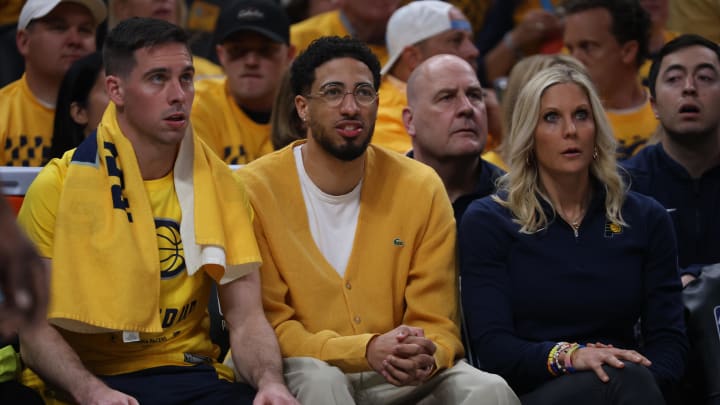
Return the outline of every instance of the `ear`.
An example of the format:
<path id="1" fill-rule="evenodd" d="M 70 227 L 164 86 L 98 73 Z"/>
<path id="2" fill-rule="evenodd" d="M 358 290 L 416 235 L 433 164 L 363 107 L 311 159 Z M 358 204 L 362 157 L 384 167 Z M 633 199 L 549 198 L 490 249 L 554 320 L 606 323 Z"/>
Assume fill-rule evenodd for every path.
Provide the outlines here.
<path id="1" fill-rule="evenodd" d="M 292 44 L 288 46 L 287 53 L 287 59 L 288 63 L 294 59 L 296 55 L 296 51 L 297 51 L 294 45 L 292 45 Z"/>
<path id="2" fill-rule="evenodd" d="M 636 59 L 639 49 L 639 45 L 638 41 L 634 40 L 630 40 L 621 45 L 621 51 L 622 59 L 623 63 L 630 65 L 636 65 Z"/>
<path id="3" fill-rule="evenodd" d="M 659 113 L 657 107 L 656 100 L 654 97 L 650 96 L 649 95 L 649 99 L 655 118 L 659 120 Z"/>
<path id="4" fill-rule="evenodd" d="M 30 36 L 27 30 L 23 29 L 24 30 L 18 30 L 16 34 L 16 45 L 19 52 L 23 57 L 27 56 L 29 49 Z"/>
<path id="5" fill-rule="evenodd" d="M 224 48 L 221 44 L 217 44 L 216 46 L 215 44 L 215 50 L 218 57 L 220 63 L 224 68 L 227 62 L 227 55 Z"/>
<path id="6" fill-rule="evenodd" d="M 72 119 L 78 124 L 85 127 L 88 123 L 88 118 L 86 109 L 82 107 L 76 102 L 72 102 L 70 106 L 69 112 Z"/>
<path id="7" fill-rule="evenodd" d="M 412 110 L 408 105 L 402 110 L 402 120 L 407 133 L 412 137 L 415 137 L 416 131 L 414 124 L 414 116 Z"/>
<path id="8" fill-rule="evenodd" d="M 419 47 L 414 45 L 412 45 L 405 48 L 401 56 L 401 59 L 404 59 L 406 67 L 407 65 L 411 73 L 423 60 L 422 57 L 422 53 Z"/>
<path id="9" fill-rule="evenodd" d="M 307 126 L 306 122 L 308 121 L 309 117 L 309 106 L 306 99 L 300 95 L 296 95 L 294 100 L 297 113 L 301 120 Z"/>
<path id="10" fill-rule="evenodd" d="M 120 77 L 113 75 L 107 75 L 105 79 L 105 85 L 106 91 L 110 100 L 119 107 L 124 106 L 124 94 L 123 81 Z"/>

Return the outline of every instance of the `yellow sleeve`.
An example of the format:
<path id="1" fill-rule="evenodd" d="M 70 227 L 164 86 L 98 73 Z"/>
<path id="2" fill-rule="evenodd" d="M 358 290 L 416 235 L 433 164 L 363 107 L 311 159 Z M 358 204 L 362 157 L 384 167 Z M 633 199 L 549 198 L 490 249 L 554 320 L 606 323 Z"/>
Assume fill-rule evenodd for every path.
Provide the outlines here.
<path id="1" fill-rule="evenodd" d="M 28 189 L 17 219 L 19 224 L 33 242 L 38 250 L 41 257 L 52 258 L 56 214 L 62 189 L 62 183 L 67 166 L 65 160 L 69 161 L 73 151 L 68 151 L 62 159 L 55 159 L 48 163 L 40 172 Z"/>
<path id="2" fill-rule="evenodd" d="M 423 217 L 425 227 L 421 240 L 417 245 L 408 277 L 408 283 L 405 290 L 406 309 L 403 320 L 404 324 L 423 328 L 426 336 L 437 345 L 435 356 L 438 368 L 450 368 L 456 359 L 465 353 L 459 336 L 458 295 L 458 274 L 456 258 L 456 226 L 451 205 L 440 179 L 435 177 L 431 177 L 434 181 L 427 186 L 432 190 L 432 203 L 428 215 Z"/>

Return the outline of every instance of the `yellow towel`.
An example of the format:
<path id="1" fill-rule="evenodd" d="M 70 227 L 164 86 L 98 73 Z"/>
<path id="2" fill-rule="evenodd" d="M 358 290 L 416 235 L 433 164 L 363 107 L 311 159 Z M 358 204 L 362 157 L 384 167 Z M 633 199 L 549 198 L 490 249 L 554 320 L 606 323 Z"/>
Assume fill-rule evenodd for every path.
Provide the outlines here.
<path id="1" fill-rule="evenodd" d="M 52 323 L 69 330 L 86 333 L 114 331 L 160 332 L 162 328 L 159 315 L 160 265 L 154 220 L 132 145 L 118 128 L 115 105 L 111 104 L 106 111 L 95 136 L 90 136 L 78 147 L 68 168 L 58 207 L 54 242 L 51 302 L 48 317 Z M 188 273 L 192 275 L 201 268 L 221 284 L 257 269 L 261 261 L 250 218 L 247 214 L 244 190 L 230 170 L 189 128 L 181 144 L 173 174 L 182 213 L 180 230 Z"/>

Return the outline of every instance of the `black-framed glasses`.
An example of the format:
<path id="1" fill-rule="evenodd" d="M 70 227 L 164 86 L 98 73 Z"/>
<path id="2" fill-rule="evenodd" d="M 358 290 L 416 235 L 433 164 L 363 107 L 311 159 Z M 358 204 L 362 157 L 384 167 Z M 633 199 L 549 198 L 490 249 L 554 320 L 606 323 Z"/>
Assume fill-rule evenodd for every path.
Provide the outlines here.
<path id="1" fill-rule="evenodd" d="M 378 95 L 373 86 L 366 84 L 361 84 L 357 86 L 351 91 L 347 91 L 345 86 L 336 84 L 329 84 L 320 89 L 320 91 L 315 95 L 305 95 L 306 98 L 311 99 L 315 98 L 323 100 L 329 107 L 339 107 L 347 94 L 352 94 L 357 104 L 363 106 L 367 106 L 372 104 L 377 99 Z"/>

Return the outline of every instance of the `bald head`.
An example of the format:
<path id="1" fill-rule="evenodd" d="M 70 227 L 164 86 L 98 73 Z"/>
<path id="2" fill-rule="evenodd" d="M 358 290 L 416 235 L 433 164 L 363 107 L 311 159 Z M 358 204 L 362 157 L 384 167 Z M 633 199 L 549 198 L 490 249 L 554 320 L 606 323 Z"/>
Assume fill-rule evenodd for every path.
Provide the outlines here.
<path id="1" fill-rule="evenodd" d="M 403 112 L 403 118 L 408 134 L 412 137 L 415 156 L 431 156 L 437 160 L 471 155 L 478 156 L 484 147 L 487 137 L 487 119 L 482 87 L 472 66 L 466 61 L 455 55 L 442 54 L 428 58 L 415 69 L 408 79 L 407 86 L 408 105 Z"/>
<path id="2" fill-rule="evenodd" d="M 407 93 L 408 105 L 412 107 L 418 96 L 418 90 L 424 87 L 427 88 L 430 80 L 438 79 L 448 74 L 443 70 L 449 68 L 460 71 L 470 72 L 475 76 L 475 72 L 472 65 L 463 59 L 457 56 L 449 54 L 439 54 L 428 58 L 414 69 L 407 81 Z"/>

